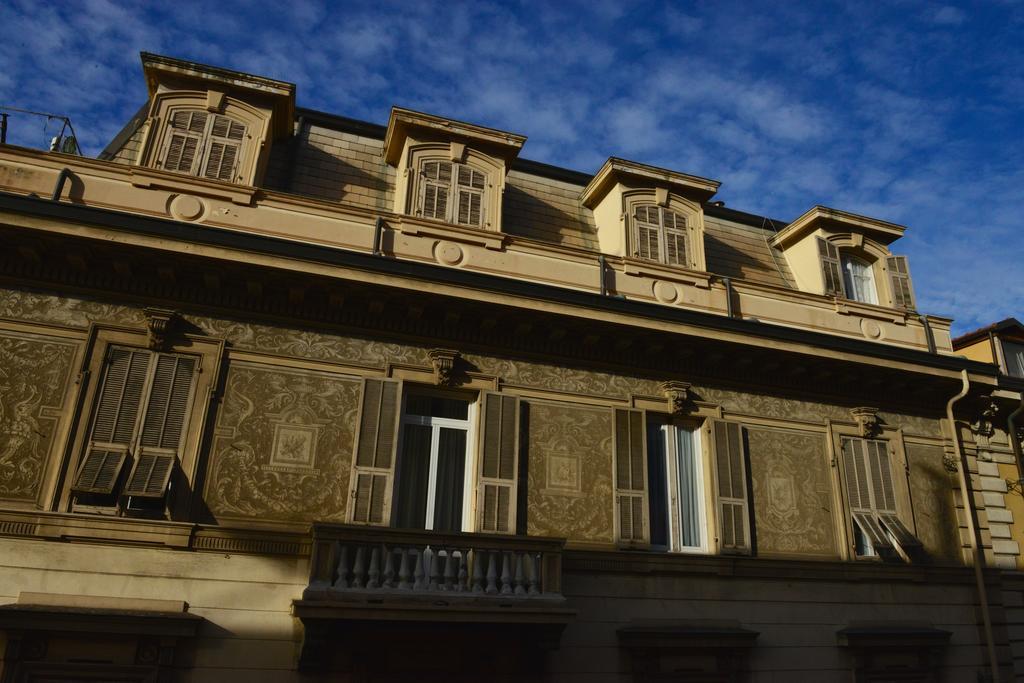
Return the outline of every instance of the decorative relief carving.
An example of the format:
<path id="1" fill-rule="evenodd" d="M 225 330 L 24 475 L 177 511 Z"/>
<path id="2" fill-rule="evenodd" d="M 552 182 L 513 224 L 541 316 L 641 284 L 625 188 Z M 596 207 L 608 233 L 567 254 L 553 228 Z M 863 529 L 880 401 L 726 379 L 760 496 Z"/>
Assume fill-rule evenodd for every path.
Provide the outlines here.
<path id="1" fill-rule="evenodd" d="M 4 333 L 0 335 L 0 498 L 16 500 L 34 500 L 38 494 L 42 475 L 64 405 L 70 392 L 70 379 L 75 350 L 75 344 L 42 337 Z"/>
<path id="2" fill-rule="evenodd" d="M 955 512 L 953 491 L 956 486 L 956 475 L 948 470 L 945 464 L 945 452 L 942 447 L 917 444 L 906 444 L 906 451 L 910 472 L 909 480 L 917 535 L 929 556 L 944 564 L 958 564 L 962 562 L 960 541 L 958 535 L 959 526 Z"/>
<path id="3" fill-rule="evenodd" d="M 694 406 L 691 402 L 690 392 L 691 384 L 686 382 L 672 380 L 661 383 L 662 392 L 668 400 L 669 412 L 675 416 L 683 416 L 690 412 Z"/>
<path id="4" fill-rule="evenodd" d="M 359 383 L 355 380 L 325 373 L 269 367 L 250 363 L 233 363 L 228 371 L 224 400 L 218 419 L 211 453 L 210 476 L 206 492 L 207 504 L 216 516 L 258 518 L 286 521 L 342 520 L 346 507 L 351 453 L 357 419 Z"/>
<path id="5" fill-rule="evenodd" d="M 854 421 L 858 424 L 860 431 L 860 435 L 865 438 L 872 438 L 881 433 L 882 425 L 878 413 L 878 409 L 873 407 L 857 407 L 850 410 Z"/>
<path id="6" fill-rule="evenodd" d="M 971 425 L 972 431 L 976 434 L 990 439 L 995 433 L 995 424 L 999 416 L 1000 410 L 999 404 L 989 395 L 978 397 L 974 411 L 976 416 Z"/>
<path id="7" fill-rule="evenodd" d="M 160 308 L 144 308 L 148 332 L 148 344 L 150 349 L 161 351 L 166 349 L 177 328 L 181 321 L 180 316 L 177 311 Z"/>
<path id="8" fill-rule="evenodd" d="M 531 535 L 564 536 L 574 541 L 595 542 L 613 542 L 612 424 L 611 413 L 606 410 L 530 402 L 529 407 L 528 530 Z"/>
<path id="9" fill-rule="evenodd" d="M 453 386 L 456 382 L 456 365 L 459 359 L 459 352 L 451 349 L 445 349 L 435 348 L 428 351 L 428 356 L 433 367 L 435 376 L 435 382 L 441 386 Z"/>
<path id="10" fill-rule="evenodd" d="M 460 264 L 464 258 L 464 251 L 458 244 L 446 241 L 438 241 L 435 245 L 434 250 L 435 258 L 441 263 L 454 266 Z"/>
<path id="11" fill-rule="evenodd" d="M 90 323 L 95 322 L 142 326 L 146 320 L 141 308 L 102 303 L 86 299 L 62 297 L 29 290 L 0 289 L 0 317 L 5 317 L 30 321 L 53 323 L 74 327 L 86 328 Z"/>
<path id="12" fill-rule="evenodd" d="M 819 556 L 835 556 L 837 552 L 833 526 L 831 477 L 825 454 L 825 441 L 822 435 L 790 430 L 748 429 L 747 433 L 753 488 L 758 547 L 761 553 L 800 554 Z"/>

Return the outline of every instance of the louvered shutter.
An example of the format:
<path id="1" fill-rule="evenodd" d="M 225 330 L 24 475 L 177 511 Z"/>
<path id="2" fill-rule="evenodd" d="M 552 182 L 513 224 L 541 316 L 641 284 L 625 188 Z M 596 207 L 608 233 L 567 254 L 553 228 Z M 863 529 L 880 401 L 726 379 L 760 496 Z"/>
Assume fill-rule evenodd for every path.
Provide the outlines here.
<path id="1" fill-rule="evenodd" d="M 171 116 L 168 139 L 163 156 L 162 167 L 166 170 L 188 173 L 192 173 L 202 143 L 203 135 L 207 121 L 207 114 L 201 111 L 183 110 L 178 110 Z"/>
<path id="2" fill-rule="evenodd" d="M 721 421 L 714 421 L 714 435 L 721 549 L 726 552 L 747 552 L 750 547 L 746 476 L 741 427 L 736 423 Z"/>
<path id="3" fill-rule="evenodd" d="M 645 428 L 643 411 L 630 409 L 616 409 L 614 419 L 614 442 L 617 536 L 618 540 L 628 543 L 648 543 L 647 475 L 645 452 Z"/>
<path id="4" fill-rule="evenodd" d="M 457 176 L 458 206 L 457 217 L 457 223 L 465 225 L 478 226 L 482 224 L 482 213 L 483 191 L 485 184 L 485 174 L 464 165 L 459 165 Z"/>
<path id="5" fill-rule="evenodd" d="M 244 125 L 225 116 L 215 115 L 211 127 L 203 175 L 208 178 L 226 181 L 233 181 L 235 177 L 235 169 L 240 153 L 241 143 L 244 137 L 245 129 Z"/>
<path id="6" fill-rule="evenodd" d="M 651 205 L 642 205 L 635 208 L 634 213 L 634 223 L 635 255 L 641 258 L 653 260 L 660 260 L 659 232 L 660 228 L 658 214 L 659 210 L 657 206 Z"/>
<path id="7" fill-rule="evenodd" d="M 666 264 L 688 266 L 688 259 L 687 223 L 685 217 L 675 212 L 662 209 L 662 213 L 665 241 L 665 260 Z"/>
<path id="8" fill-rule="evenodd" d="M 856 438 L 843 438 L 842 445 L 846 486 L 853 520 L 863 534 L 867 535 L 876 551 L 882 553 L 892 550 L 892 545 L 888 536 L 878 520 L 875 507 L 880 495 L 882 500 L 892 500 L 892 483 L 886 447 L 884 443 Z M 883 463 L 885 467 L 888 487 L 877 482 L 876 475 Z M 879 455 L 879 446 L 884 456 Z"/>
<path id="9" fill-rule="evenodd" d="M 892 291 L 893 307 L 912 310 L 915 308 L 907 259 L 903 256 L 891 256 L 886 259 L 890 280 L 890 286 Z"/>
<path id="10" fill-rule="evenodd" d="M 193 382 L 196 373 L 197 361 L 194 357 L 170 354 L 158 354 L 151 383 L 134 464 L 122 495 L 150 497 L 160 497 L 165 495 L 170 476 L 185 440 L 184 435 L 186 428 Z"/>
<path id="11" fill-rule="evenodd" d="M 421 212 L 424 217 L 442 220 L 448 220 L 448 209 L 452 177 L 452 163 L 443 161 L 425 161 L 422 166 L 423 183 L 420 197 L 421 207 Z"/>
<path id="12" fill-rule="evenodd" d="M 389 523 L 400 412 L 400 382 L 386 379 L 364 379 L 359 426 L 356 437 L 352 476 L 351 522 L 378 525 L 385 525 Z"/>
<path id="13" fill-rule="evenodd" d="M 135 435 L 143 394 L 145 390 L 152 352 L 111 347 L 105 361 L 100 390 L 93 412 L 89 439 L 78 475 L 72 488 L 78 492 L 111 494 L 114 489 Z"/>
<path id="14" fill-rule="evenodd" d="M 519 414 L 520 406 L 518 397 L 488 392 L 482 395 L 483 409 L 480 466 L 477 488 L 478 528 L 481 532 L 514 533 L 516 528 L 516 514 L 519 438 Z"/>
<path id="15" fill-rule="evenodd" d="M 843 292 L 842 285 L 842 275 L 839 252 L 837 247 L 821 237 L 817 238 L 819 258 L 821 263 L 824 287 L 824 294 L 842 296 Z"/>

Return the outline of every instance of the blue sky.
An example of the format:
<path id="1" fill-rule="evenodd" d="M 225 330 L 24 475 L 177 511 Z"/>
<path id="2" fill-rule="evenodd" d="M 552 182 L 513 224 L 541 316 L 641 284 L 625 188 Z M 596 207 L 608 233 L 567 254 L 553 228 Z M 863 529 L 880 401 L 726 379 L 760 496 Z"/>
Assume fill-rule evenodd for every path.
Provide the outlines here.
<path id="1" fill-rule="evenodd" d="M 11 0 L 0 5 L 0 103 L 70 116 L 88 155 L 96 154 L 146 99 L 138 54 L 142 49 L 296 82 L 299 105 L 384 124 L 392 103 L 528 135 L 522 156 L 591 173 L 611 154 L 720 180 L 726 205 L 786 221 L 819 203 L 903 224 L 910 228 L 893 250 L 909 255 L 921 310 L 954 317 L 956 333 L 1009 316 L 1024 317 L 1024 9 L 1021 1 L 950 4 L 915 2 L 693 3 L 597 1 L 324 3 L 308 0 L 273 3 L 122 3 L 106 0 L 48 3 Z M 40 147 L 47 138 L 41 120 L 12 119 L 10 141 Z"/>

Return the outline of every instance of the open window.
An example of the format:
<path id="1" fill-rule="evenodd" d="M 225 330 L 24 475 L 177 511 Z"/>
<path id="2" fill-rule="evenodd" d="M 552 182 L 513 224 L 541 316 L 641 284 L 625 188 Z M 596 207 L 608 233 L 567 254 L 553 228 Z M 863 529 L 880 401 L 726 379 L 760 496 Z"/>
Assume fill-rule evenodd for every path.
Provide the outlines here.
<path id="1" fill-rule="evenodd" d="M 862 558 L 877 557 L 887 560 L 898 560 L 901 556 L 907 559 L 920 559 L 923 551 L 922 544 L 902 521 L 898 512 L 897 495 L 888 441 L 842 436 L 841 443 L 844 476 L 850 509 L 855 555 Z"/>
<path id="2" fill-rule="evenodd" d="M 110 514 L 145 513 L 162 514 L 164 501 L 184 444 L 199 361 L 197 356 L 110 345 L 103 364 L 100 385 L 91 413 L 87 441 L 71 486 L 75 510 Z"/>
<path id="3" fill-rule="evenodd" d="M 411 386 L 392 379 L 365 379 L 352 480 L 350 520 L 355 523 L 450 532 L 479 531 L 494 533 L 514 533 L 516 528 L 519 434 L 519 398 L 485 391 L 479 394 Z"/>
<path id="4" fill-rule="evenodd" d="M 694 423 L 657 416 L 650 416 L 647 423 L 648 467 L 650 486 L 651 546 L 677 552 L 706 552 L 707 543 L 705 503 L 705 475 L 700 431 Z"/>

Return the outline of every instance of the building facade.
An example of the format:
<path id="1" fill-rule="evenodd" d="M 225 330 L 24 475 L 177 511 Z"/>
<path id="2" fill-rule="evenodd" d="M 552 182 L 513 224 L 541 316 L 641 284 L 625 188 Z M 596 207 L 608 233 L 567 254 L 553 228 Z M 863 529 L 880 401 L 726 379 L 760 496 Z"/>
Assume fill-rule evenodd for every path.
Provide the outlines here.
<path id="1" fill-rule="evenodd" d="M 13 147 L 0 147 L 0 591 L 4 680 L 550 680 L 555 681 L 1012 680 L 1002 575 L 988 567 L 1006 563 L 983 477 L 978 435 L 986 400 L 1014 383 L 989 363 L 954 354 L 947 318 L 918 314 L 907 259 L 891 250 L 904 227 L 818 205 L 787 225 L 716 204 L 714 180 L 611 157 L 592 177 L 520 158 L 525 136 L 395 107 L 385 127 L 297 108 L 293 84 L 143 53 L 149 100 L 97 160 Z"/>

